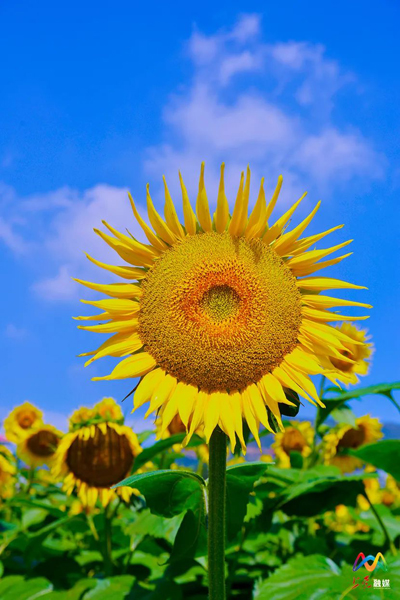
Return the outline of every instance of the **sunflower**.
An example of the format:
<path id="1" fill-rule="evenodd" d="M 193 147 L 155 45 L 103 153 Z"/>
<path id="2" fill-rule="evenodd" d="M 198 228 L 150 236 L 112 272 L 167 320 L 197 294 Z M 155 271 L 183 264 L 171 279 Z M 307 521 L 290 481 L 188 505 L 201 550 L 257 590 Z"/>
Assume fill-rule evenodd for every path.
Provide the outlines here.
<path id="1" fill-rule="evenodd" d="M 4 427 L 6 438 L 10 441 L 17 443 L 26 435 L 27 431 L 38 425 L 43 423 L 42 416 L 43 418 L 43 412 L 29 402 L 25 402 L 13 409 L 4 421 Z"/>
<path id="2" fill-rule="evenodd" d="M 304 458 L 310 455 L 312 451 L 312 446 L 315 434 L 312 426 L 310 422 L 305 421 L 303 422 L 291 422 L 290 425 L 285 428 L 284 432 L 277 433 L 272 447 L 275 452 L 279 467 L 290 468 L 291 464 L 290 459 L 290 452 L 298 452 Z"/>
<path id="3" fill-rule="evenodd" d="M 28 431 L 25 435 L 19 442 L 17 446 L 17 456 L 26 464 L 34 468 L 44 465 L 52 466 L 56 451 L 63 434 L 53 426 L 44 424 L 46 425 L 39 425 Z"/>
<path id="4" fill-rule="evenodd" d="M 335 512 L 330 511 L 324 514 L 324 521 L 328 528 L 336 532 L 344 532 L 350 535 L 353 535 L 358 532 L 368 532 L 371 528 L 366 524 L 356 518 L 346 505 L 341 504 L 335 507 Z"/>
<path id="5" fill-rule="evenodd" d="M 163 408 L 161 428 L 164 432 L 178 413 L 188 432 L 187 441 L 202 423 L 207 442 L 217 425 L 229 436 L 233 451 L 238 437 L 244 451 L 243 417 L 260 447 L 259 423 L 271 431 L 270 418 L 271 413 L 283 432 L 279 404 L 294 404 L 285 397 L 284 386 L 314 404 L 322 405 L 309 375 L 323 374 L 335 383 L 339 377 L 330 360 L 331 356 L 354 364 L 340 352 L 346 350 L 345 342 L 358 344 L 329 323 L 337 321 L 362 319 L 367 317 L 345 317 L 327 310 L 336 306 L 370 306 L 319 294 L 324 291 L 343 288 L 362 289 L 361 286 L 313 274 L 320 269 L 338 263 L 349 254 L 318 262 L 349 244 L 351 240 L 326 249 L 308 250 L 331 232 L 341 229 L 342 225 L 309 237 L 300 237 L 319 209 L 320 202 L 305 219 L 292 230 L 287 230 L 288 223 L 305 195 L 272 224 L 268 224 L 282 185 L 280 176 L 271 200 L 267 205 L 262 181 L 255 206 L 248 217 L 250 173 L 242 174 L 235 204 L 231 216 L 224 188 L 224 165 L 222 165 L 216 211 L 211 218 L 204 180 L 204 162 L 201 168 L 196 214 L 192 208 L 181 176 L 184 225 L 179 220 L 165 180 L 164 220 L 156 210 L 147 187 L 147 210 L 151 228 L 141 217 L 131 196 L 132 210 L 150 244 L 144 244 L 103 222 L 109 233 L 94 230 L 126 263 L 121 266 L 107 265 L 89 256 L 89 261 L 127 281 L 107 285 L 75 280 L 89 288 L 106 295 L 107 299 L 82 301 L 101 310 L 100 314 L 76 318 L 90 323 L 78 325 L 83 330 L 114 334 L 97 349 L 82 355 L 89 357 L 85 365 L 105 356 L 122 358 L 110 374 L 93 380 L 142 378 L 134 396 L 134 410 L 150 401 L 146 416 Z"/>
<path id="6" fill-rule="evenodd" d="M 373 345 L 368 342 L 369 338 L 366 330 L 361 330 L 355 326 L 349 323 L 344 323 L 337 329 L 348 337 L 351 341 L 344 341 L 343 344 L 345 348 L 340 350 L 340 354 L 347 359 L 351 359 L 352 363 L 337 357 L 330 357 L 330 362 L 337 371 L 337 376 L 338 380 L 348 385 L 358 383 L 359 379 L 357 375 L 367 376 L 370 364 L 369 360 L 373 350 Z"/>
<path id="7" fill-rule="evenodd" d="M 57 451 L 53 472 L 56 478 L 63 481 L 63 489 L 70 495 L 76 488 L 79 499 L 84 506 L 94 507 L 98 498 L 103 506 L 107 506 L 111 499 L 117 494 L 126 502 L 135 491 L 128 487 L 122 487 L 112 491 L 110 487 L 125 478 L 131 471 L 135 457 L 142 451 L 136 436 L 129 427 L 105 419 L 101 422 L 97 421 L 90 424 L 83 424 L 63 437 Z M 73 415 L 70 420 L 76 423 L 77 416 Z"/>
<path id="8" fill-rule="evenodd" d="M 14 458 L 12 454 L 6 446 L 0 445 L 0 499 L 5 499 L 10 497 L 13 493 L 13 489 L 15 481 L 16 469 L 14 462 Z"/>
<path id="9" fill-rule="evenodd" d="M 349 473 L 362 466 L 362 461 L 357 458 L 341 452 L 348 450 L 354 450 L 365 444 L 379 440 L 383 435 L 381 431 L 382 426 L 378 419 L 367 415 L 356 419 L 356 426 L 354 427 L 348 424 L 340 424 L 333 428 L 329 433 L 324 436 L 322 447 L 324 463 L 338 466 L 342 472 Z"/>

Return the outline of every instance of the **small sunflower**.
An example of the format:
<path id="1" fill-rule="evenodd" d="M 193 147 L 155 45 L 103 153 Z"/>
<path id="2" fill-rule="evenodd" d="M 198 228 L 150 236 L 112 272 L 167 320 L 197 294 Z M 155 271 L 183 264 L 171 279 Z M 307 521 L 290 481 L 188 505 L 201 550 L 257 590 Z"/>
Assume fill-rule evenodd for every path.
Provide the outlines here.
<path id="1" fill-rule="evenodd" d="M 351 449 L 354 450 L 365 444 L 379 440 L 383 435 L 381 430 L 382 426 L 378 419 L 367 415 L 356 419 L 356 427 L 346 424 L 340 424 L 333 428 L 329 433 L 324 436 L 322 447 L 324 463 L 338 466 L 342 472 L 347 473 L 351 472 L 361 467 L 363 463 L 357 458 L 341 452 Z"/>
<path id="2" fill-rule="evenodd" d="M 43 412 L 29 402 L 25 402 L 13 409 L 4 421 L 4 428 L 6 437 L 9 441 L 17 443 L 26 435 L 27 431 L 43 423 Z"/>
<path id="3" fill-rule="evenodd" d="M 63 489 L 70 495 L 75 488 L 82 504 L 89 507 L 94 507 L 98 498 L 103 506 L 107 506 L 111 499 L 117 494 L 126 502 L 135 491 L 128 487 L 123 487 L 113 490 L 109 488 L 128 476 L 131 471 L 135 457 L 142 451 L 137 438 L 129 427 L 105 419 L 101 422 L 94 422 L 88 425 L 84 424 L 64 436 L 58 448 L 53 471 L 55 477 L 63 481 Z M 71 421 L 76 423 L 77 418 L 73 415 Z"/>
<path id="4" fill-rule="evenodd" d="M 368 525 L 355 518 L 349 509 L 346 505 L 341 504 L 335 507 L 335 511 L 330 511 L 324 514 L 324 519 L 325 525 L 330 529 L 336 532 L 344 532 L 350 535 L 353 535 L 358 532 L 367 532 L 371 529 Z"/>
<path id="5" fill-rule="evenodd" d="M 338 329 L 352 341 L 343 341 L 344 349 L 340 349 L 340 354 L 346 359 L 351 359 L 352 363 L 337 357 L 330 357 L 330 362 L 337 371 L 337 376 L 338 380 L 348 385 L 358 383 L 359 379 L 357 375 L 367 375 L 370 365 L 370 360 L 373 350 L 373 345 L 367 341 L 371 338 L 367 334 L 367 330 L 361 330 L 355 326 L 349 323 L 343 323 Z"/>
<path id="6" fill-rule="evenodd" d="M 271 412 L 283 431 L 279 404 L 294 404 L 285 397 L 284 388 L 288 388 L 314 404 L 322 405 L 309 375 L 323 374 L 336 383 L 338 375 L 329 358 L 337 358 L 354 364 L 340 352 L 346 350 L 345 343 L 359 343 L 329 324 L 336 321 L 364 319 L 368 317 L 344 317 L 328 309 L 339 306 L 371 306 L 320 294 L 325 291 L 343 288 L 364 289 L 356 285 L 314 274 L 320 269 L 340 262 L 348 254 L 318 262 L 349 244 L 351 240 L 325 249 L 309 250 L 319 241 L 343 225 L 315 235 L 301 237 L 319 208 L 320 202 L 302 222 L 289 232 L 288 223 L 305 195 L 273 223 L 268 224 L 283 182 L 280 176 L 271 200 L 267 205 L 262 180 L 257 201 L 249 216 L 250 169 L 242 175 L 235 204 L 231 215 L 225 193 L 223 164 L 215 214 L 211 217 L 204 181 L 204 162 L 201 171 L 195 214 L 192 209 L 184 183 L 180 176 L 183 201 L 183 225 L 179 220 L 165 180 L 165 197 L 164 220 L 155 209 L 147 186 L 147 211 L 151 227 L 142 219 L 131 196 L 132 210 L 150 244 L 144 244 L 103 222 L 109 233 L 94 230 L 126 263 L 121 266 L 108 265 L 88 256 L 93 263 L 128 281 L 106 285 L 77 280 L 88 288 L 106 295 L 107 299 L 82 301 L 101 310 L 100 315 L 77 317 L 82 321 L 97 321 L 101 323 L 78 325 L 83 330 L 112 334 L 97 350 L 86 353 L 87 365 L 106 355 L 122 358 L 111 374 L 94 380 L 142 378 L 134 397 L 134 410 L 150 401 L 146 416 L 164 407 L 161 427 L 164 432 L 178 413 L 188 432 L 187 440 L 202 424 L 207 442 L 217 425 L 229 436 L 233 451 L 237 437 L 245 451 L 242 425 L 244 418 L 260 448 L 259 423 L 272 432 L 269 419 Z"/>
<path id="7" fill-rule="evenodd" d="M 63 434 L 53 426 L 44 424 L 37 426 L 26 433 L 24 438 L 20 440 L 17 446 L 17 456 L 28 465 L 34 468 L 45 465 L 50 466 L 53 464 L 56 452 Z"/>
<path id="8" fill-rule="evenodd" d="M 306 421 L 302 422 L 298 422 L 292 421 L 290 425 L 286 427 L 284 431 L 276 434 L 274 443 L 272 444 L 272 448 L 275 452 L 279 467 L 290 468 L 290 452 L 299 452 L 304 459 L 312 453 L 312 446 L 315 434 L 314 430 L 311 423 Z"/>
<path id="9" fill-rule="evenodd" d="M 14 462 L 14 458 L 12 454 L 6 446 L 0 445 L 0 499 L 5 499 L 11 497 L 13 494 L 13 490 L 15 481 L 16 469 Z"/>
<path id="10" fill-rule="evenodd" d="M 382 496 L 381 501 L 384 505 L 389 506 L 394 506 L 392 505 L 398 506 L 400 502 L 400 484 L 390 475 L 388 475 L 386 481 L 385 487 L 382 492 Z"/>

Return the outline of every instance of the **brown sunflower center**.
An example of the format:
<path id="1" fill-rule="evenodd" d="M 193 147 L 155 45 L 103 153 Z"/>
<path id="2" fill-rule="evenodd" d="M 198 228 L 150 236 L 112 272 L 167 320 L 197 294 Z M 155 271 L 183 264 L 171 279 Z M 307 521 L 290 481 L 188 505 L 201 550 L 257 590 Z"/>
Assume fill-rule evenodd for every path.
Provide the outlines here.
<path id="1" fill-rule="evenodd" d="M 19 416 L 18 420 L 19 426 L 23 429 L 27 429 L 31 427 L 35 420 L 35 418 L 33 414 L 29 413 L 24 413 Z"/>
<path id="2" fill-rule="evenodd" d="M 189 237 L 164 253 L 150 270 L 144 283 L 139 316 L 140 336 L 145 348 L 165 371 L 183 382 L 195 385 L 208 391 L 243 389 L 274 369 L 296 345 L 301 319 L 301 301 L 295 278 L 282 259 L 268 246 L 259 240 L 248 240 L 242 237 L 234 238 L 227 233 L 210 232 Z"/>
<path id="3" fill-rule="evenodd" d="M 54 454 L 57 448 L 59 441 L 59 437 L 53 432 L 45 430 L 41 430 L 30 436 L 27 442 L 27 446 L 30 452 L 35 455 L 41 457 L 48 457 Z"/>
<path id="4" fill-rule="evenodd" d="M 347 431 L 340 440 L 338 445 L 338 449 L 344 448 L 348 448 L 355 449 L 362 445 L 365 440 L 365 430 L 361 427 L 357 429 L 353 428 Z"/>
<path id="5" fill-rule="evenodd" d="M 113 428 L 108 427 L 105 436 L 97 425 L 95 431 L 94 436 L 85 439 L 78 437 L 73 441 L 68 451 L 66 461 L 69 468 L 77 478 L 91 486 L 98 487 L 110 487 L 125 478 L 132 466 L 134 456 L 128 440 L 126 436 L 117 432 Z"/>
<path id="6" fill-rule="evenodd" d="M 287 429 L 283 436 L 282 443 L 282 447 L 284 451 L 288 456 L 290 453 L 295 451 L 300 452 L 303 450 L 306 445 L 306 441 L 303 435 L 297 429 L 293 428 L 294 429 Z"/>

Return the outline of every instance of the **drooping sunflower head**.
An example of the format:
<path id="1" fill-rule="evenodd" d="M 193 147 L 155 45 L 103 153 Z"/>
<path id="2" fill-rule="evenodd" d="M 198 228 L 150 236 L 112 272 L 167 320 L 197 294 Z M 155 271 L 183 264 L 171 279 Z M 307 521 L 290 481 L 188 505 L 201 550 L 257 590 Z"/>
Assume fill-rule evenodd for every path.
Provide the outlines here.
<path id="1" fill-rule="evenodd" d="M 24 437 L 19 442 L 17 446 L 17 456 L 28 465 L 35 468 L 44 465 L 52 466 L 56 452 L 63 434 L 53 426 L 44 424 L 45 425 L 39 425 L 28 431 Z"/>
<path id="2" fill-rule="evenodd" d="M 298 422 L 292 421 L 289 426 L 285 427 L 284 431 L 276 434 L 274 444 L 273 442 L 272 447 L 275 452 L 279 467 L 288 468 L 291 466 L 290 457 L 291 453 L 294 452 L 300 453 L 304 458 L 310 455 L 312 451 L 312 446 L 315 434 L 314 430 L 311 423 L 306 421 L 302 422 Z"/>
<path id="3" fill-rule="evenodd" d="M 65 491 L 69 494 L 76 488 L 79 499 L 84 505 L 94 507 L 98 498 L 105 507 L 117 493 L 127 502 L 134 491 L 128 487 L 122 487 L 112 491 L 110 487 L 125 478 L 131 471 L 135 457 L 142 451 L 136 436 L 129 427 L 109 421 L 83 426 L 67 434 L 63 439 L 57 451 L 53 472 L 55 477 L 63 481 Z"/>
<path id="4" fill-rule="evenodd" d="M 357 458 L 345 453 L 349 450 L 354 450 L 365 444 L 377 441 L 382 438 L 382 425 L 377 418 L 373 418 L 368 415 L 355 419 L 356 426 L 354 427 L 348 424 L 339 424 L 324 436 L 322 445 L 325 464 L 332 464 L 337 466 L 345 473 L 349 473 L 362 466 L 362 462 Z"/>
<path id="5" fill-rule="evenodd" d="M 123 414 L 121 408 L 113 398 L 109 397 L 105 397 L 92 408 L 85 407 L 81 407 L 73 412 L 69 419 L 69 427 L 70 431 L 74 431 L 84 426 L 89 426 L 93 424 L 101 423 L 114 422 L 119 424 L 123 424 L 124 420 Z"/>
<path id="6" fill-rule="evenodd" d="M 134 397 L 134 410 L 150 401 L 149 413 L 161 411 L 161 430 L 165 431 L 178 414 L 190 437 L 202 424 L 207 441 L 217 425 L 229 436 L 233 450 L 237 437 L 245 450 L 242 425 L 244 418 L 261 448 L 258 432 L 260 423 L 272 432 L 271 415 L 282 428 L 279 404 L 294 404 L 285 396 L 284 387 L 313 403 L 321 404 L 309 375 L 323 374 L 335 383 L 340 378 L 330 359 L 338 358 L 353 365 L 353 359 L 344 357 L 345 343 L 362 344 L 329 324 L 336 321 L 353 320 L 367 317 L 344 317 L 328 310 L 337 306 L 370 306 L 321 294 L 326 290 L 361 287 L 338 280 L 312 275 L 320 269 L 340 262 L 347 255 L 321 260 L 347 245 L 348 241 L 326 249 L 308 250 L 341 225 L 316 235 L 301 237 L 316 213 L 320 203 L 294 228 L 288 231 L 288 223 L 305 195 L 273 223 L 269 223 L 282 183 L 281 176 L 271 199 L 267 204 L 262 181 L 256 202 L 249 216 L 250 170 L 241 176 L 237 197 L 231 215 L 225 193 L 223 164 L 215 213 L 211 218 L 204 180 L 204 164 L 202 164 L 195 213 L 192 208 L 182 177 L 183 224 L 179 219 L 165 181 L 165 199 L 164 218 L 156 211 L 147 187 L 147 209 L 150 225 L 144 221 L 130 197 L 133 212 L 149 243 L 144 244 L 104 223 L 110 233 L 94 230 L 126 263 L 119 266 L 106 265 L 88 256 L 93 263 L 124 279 L 125 283 L 99 284 L 77 280 L 91 289 L 105 294 L 109 298 L 84 302 L 102 310 L 99 315 L 78 317 L 82 321 L 100 321 L 95 325 L 84 324 L 79 327 L 89 331 L 113 334 L 96 351 L 86 353 L 88 364 L 104 356 L 121 357 L 120 361 L 110 375 L 93 379 L 115 379 L 142 378 Z"/>
<path id="7" fill-rule="evenodd" d="M 0 444 L 0 500 L 8 498 L 12 496 L 14 487 L 16 471 L 15 461 L 12 454 L 6 446 Z"/>
<path id="8" fill-rule="evenodd" d="M 339 380 L 346 384 L 354 384 L 358 383 L 359 379 L 356 375 L 367 375 L 370 364 L 370 360 L 373 350 L 373 345 L 368 342 L 369 338 L 366 330 L 361 330 L 355 326 L 349 323 L 343 323 L 338 329 L 350 339 L 343 342 L 344 348 L 340 350 L 340 354 L 347 359 L 351 359 L 352 363 L 337 357 L 331 357 L 330 362 L 337 371 Z"/>
<path id="9" fill-rule="evenodd" d="M 25 402 L 13 409 L 4 421 L 4 427 L 6 438 L 10 441 L 17 443 L 20 439 L 24 437 L 29 430 L 43 423 L 43 412 L 29 402 Z"/>

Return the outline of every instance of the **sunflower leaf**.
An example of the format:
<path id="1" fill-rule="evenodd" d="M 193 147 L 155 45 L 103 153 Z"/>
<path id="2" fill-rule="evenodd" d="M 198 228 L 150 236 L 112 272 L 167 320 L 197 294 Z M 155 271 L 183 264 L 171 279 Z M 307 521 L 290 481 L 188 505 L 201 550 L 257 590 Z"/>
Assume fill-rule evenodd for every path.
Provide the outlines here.
<path id="1" fill-rule="evenodd" d="M 349 453 L 354 456 L 390 474 L 398 481 L 400 481 L 400 465 L 399 461 L 400 451 L 400 440 L 392 439 L 389 439 L 365 445 L 356 450 L 349 450 Z"/>
<path id="2" fill-rule="evenodd" d="M 347 392 L 337 394 L 334 398 L 324 398 L 323 401 L 325 405 L 325 408 L 317 407 L 316 429 L 318 430 L 320 426 L 328 417 L 332 412 L 334 410 L 341 407 L 347 401 L 360 398 L 367 395 L 372 395 L 379 394 L 391 398 L 391 394 L 392 390 L 400 390 L 400 381 L 388 384 L 380 384 L 361 388 L 357 388 Z"/>
<path id="3" fill-rule="evenodd" d="M 123 486 L 127 486 L 136 489 L 145 497 L 147 505 L 151 512 L 160 516 L 169 517 L 175 516 L 184 512 L 190 509 L 194 511 L 198 510 L 200 503 L 204 503 L 205 482 L 203 478 L 197 474 L 191 471 L 177 470 L 160 470 L 141 474 L 133 475 L 116 484 L 113 488 L 117 488 Z"/>
<path id="4" fill-rule="evenodd" d="M 226 517 L 227 535 L 228 539 L 233 539 L 241 528 L 244 519 L 246 515 L 250 492 L 253 490 L 255 484 L 265 472 L 268 467 L 268 463 L 261 462 L 245 463 L 231 466 L 227 468 L 226 477 L 226 507 L 227 513 Z"/>

